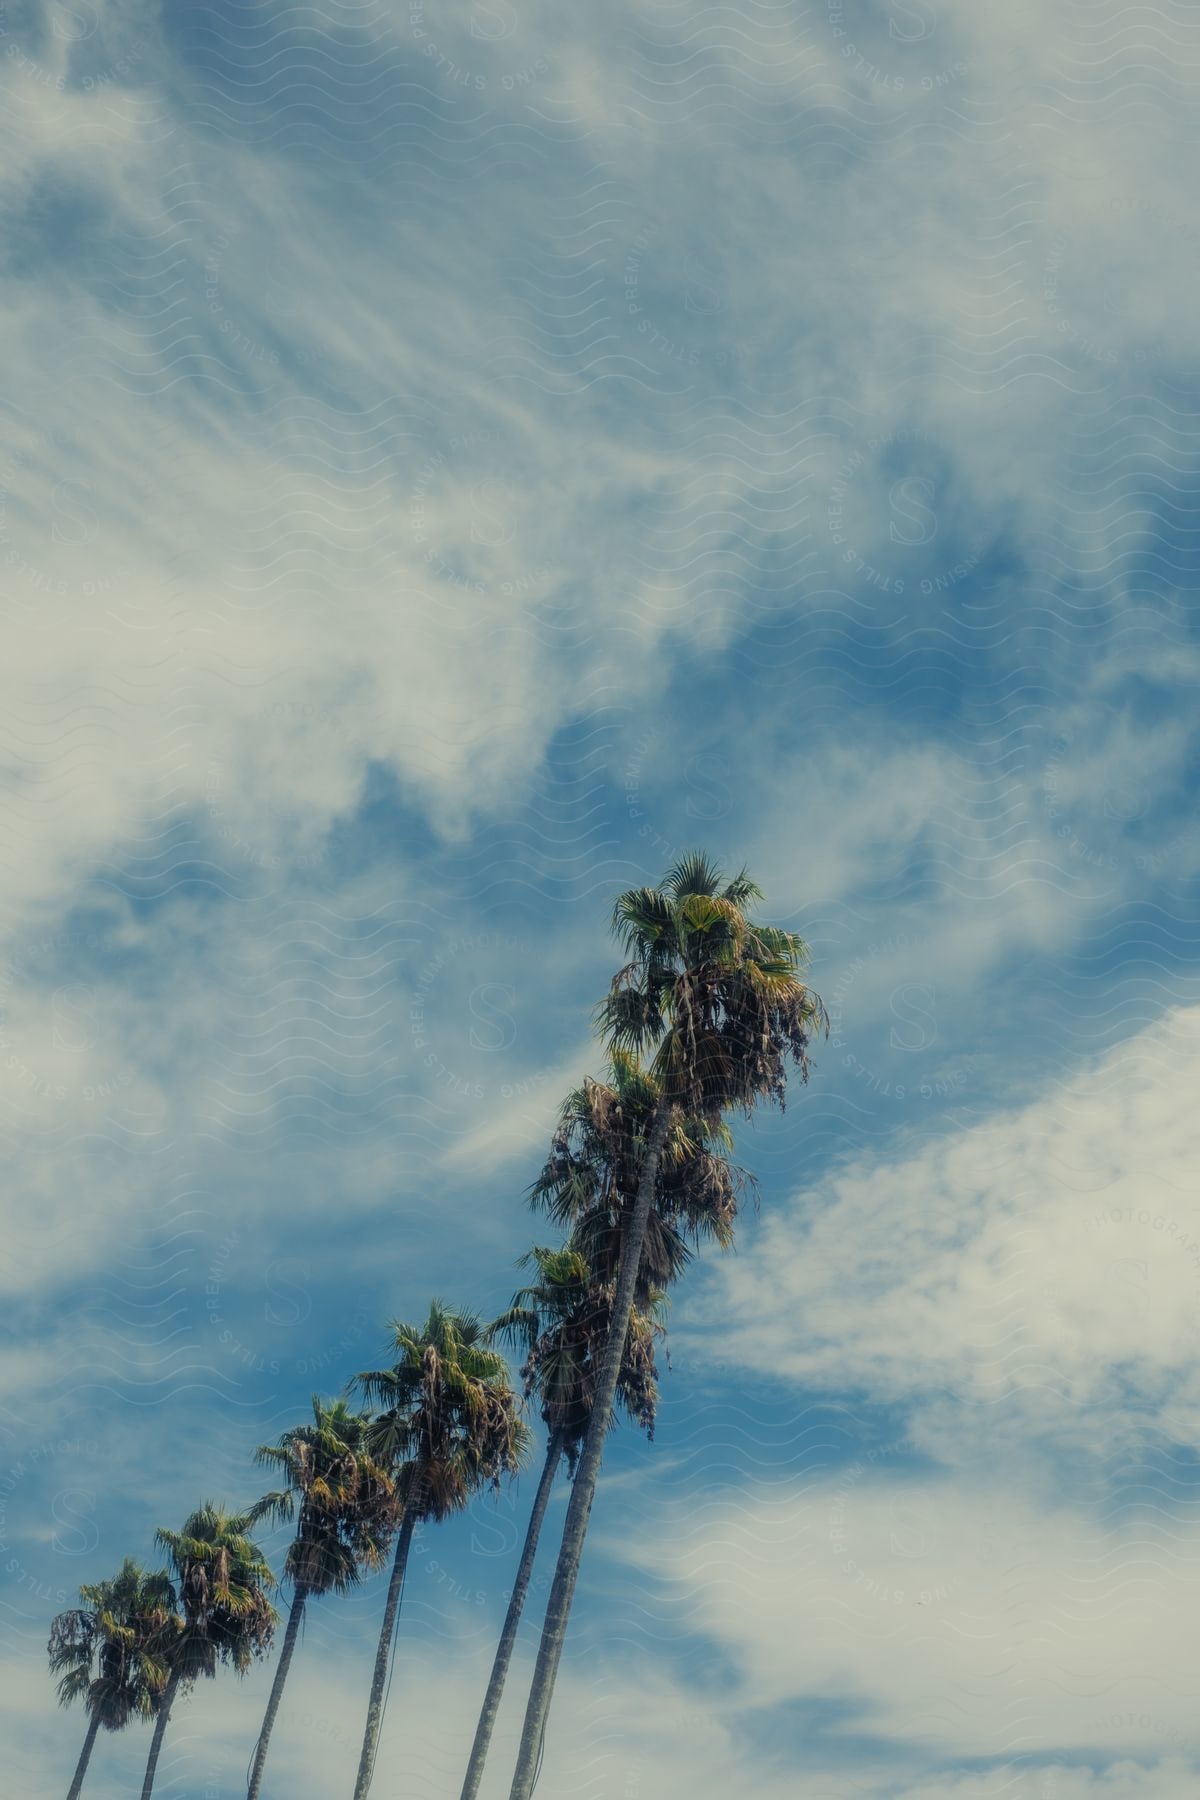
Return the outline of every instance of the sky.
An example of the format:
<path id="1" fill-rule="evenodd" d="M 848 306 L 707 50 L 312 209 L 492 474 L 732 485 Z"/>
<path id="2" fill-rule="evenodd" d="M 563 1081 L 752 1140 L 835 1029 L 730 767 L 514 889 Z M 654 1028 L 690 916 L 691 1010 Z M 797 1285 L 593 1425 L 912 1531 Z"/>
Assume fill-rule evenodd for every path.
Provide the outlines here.
<path id="1" fill-rule="evenodd" d="M 120 0 L 7 0 L 0 10 L 5 379 L 0 407 L 0 1120 L 6 1159 L 0 1398 L 0 1699 L 10 1792 L 50 1800 L 67 1789 L 84 1721 L 57 1708 L 43 1653 L 52 1615 L 208 1497 L 243 1505 L 263 1485 L 252 1452 L 386 1353 L 388 1319 L 423 1316 L 431 1295 L 490 1316 L 509 1301 L 523 1250 L 554 1233 L 525 1203 L 567 1088 L 603 1063 L 590 1018 L 617 964 L 610 904 L 697 844 L 759 879 L 769 918 L 805 936 L 832 1027 L 784 1112 L 737 1125 L 738 1156 L 759 1183 L 731 1254 L 705 1253 L 675 1293 L 656 1442 L 619 1429 L 607 1454 L 538 1791 L 619 1800 L 1184 1800 L 1200 1782 L 1194 1679 L 1200 1582 L 1200 1212 L 1194 1120 L 1200 1053 L 1196 714 L 1200 331 L 1197 325 L 1200 20 L 1185 2 L 872 0 L 724 3 L 359 0 L 164 8 Z M 457 1794 L 533 1488 L 537 1472 L 416 1542 L 374 1791 L 384 1800 Z M 383 1594 L 379 1582 L 311 1607 L 268 1764 L 268 1791 L 323 1800 L 351 1787 Z M 175 1710 L 155 1792 L 214 1800 L 242 1794 L 270 1668 L 204 1685 Z M 484 1792 L 506 1795 L 564 1492 L 559 1488 Z M 139 1778 L 148 1736 L 134 1728 L 98 1744 L 85 1793 L 114 1800 Z"/>

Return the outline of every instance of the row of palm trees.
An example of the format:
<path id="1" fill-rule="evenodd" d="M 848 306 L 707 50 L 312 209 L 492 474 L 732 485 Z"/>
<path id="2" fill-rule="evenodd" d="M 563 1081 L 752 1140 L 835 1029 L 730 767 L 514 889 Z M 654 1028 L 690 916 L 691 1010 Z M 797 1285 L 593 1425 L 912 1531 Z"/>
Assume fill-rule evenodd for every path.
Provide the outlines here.
<path id="1" fill-rule="evenodd" d="M 54 1620 L 49 1650 L 62 1701 L 84 1700 L 89 1728 L 67 1800 L 77 1800 L 98 1732 L 153 1718 L 154 1729 L 142 1793 L 147 1800 L 177 1693 L 225 1665 L 242 1673 L 271 1647 L 276 1628 L 272 1573 L 252 1534 L 261 1520 L 295 1520 L 282 1574 L 293 1595 L 267 1708 L 248 1774 L 248 1800 L 260 1800 L 269 1746 L 305 1609 L 313 1598 L 349 1589 L 393 1552 L 353 1800 L 366 1800 L 376 1761 L 398 1613 L 415 1529 L 460 1511 L 477 1490 L 512 1478 L 531 1453 L 533 1437 L 499 1345 L 523 1348 L 524 1401 L 535 1400 L 547 1433 L 542 1472 L 467 1766 L 461 1800 L 476 1800 L 511 1661 L 554 1481 L 565 1462 L 572 1485 L 527 1706 L 510 1800 L 528 1800 L 533 1790 L 606 1437 L 616 1404 L 652 1436 L 658 1397 L 655 1346 L 663 1334 L 668 1291 L 704 1240 L 728 1247 L 747 1178 L 732 1162 L 727 1113 L 783 1100 L 788 1061 L 807 1079 L 809 1040 L 826 1021 L 822 1003 L 801 978 L 808 951 L 796 934 L 751 920 L 747 907 L 762 896 L 744 872 L 727 881 L 706 855 L 683 857 L 658 887 L 621 894 L 613 918 L 626 958 L 597 1014 L 608 1061 L 605 1080 L 588 1079 L 568 1096 L 532 1199 L 566 1234 L 557 1247 L 535 1246 L 523 1261 L 530 1275 L 506 1312 L 488 1324 L 434 1301 L 423 1325 L 393 1324 L 393 1366 L 353 1377 L 347 1398 L 313 1401 L 313 1416 L 256 1453 L 282 1484 L 237 1514 L 205 1502 L 178 1531 L 156 1534 L 170 1569 L 148 1573 L 128 1559 L 113 1580 L 80 1590 L 82 1606 Z"/>

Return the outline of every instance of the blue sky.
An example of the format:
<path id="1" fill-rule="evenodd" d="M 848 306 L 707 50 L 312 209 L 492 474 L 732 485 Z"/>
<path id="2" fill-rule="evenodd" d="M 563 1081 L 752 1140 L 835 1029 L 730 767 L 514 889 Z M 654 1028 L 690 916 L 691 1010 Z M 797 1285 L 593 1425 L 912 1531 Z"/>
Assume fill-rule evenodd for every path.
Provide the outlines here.
<path id="1" fill-rule="evenodd" d="M 180 9 L 56 0 L 2 10 L 7 367 L 0 505 L 4 605 L 0 1113 L 7 1149 L 6 1340 L 0 1354 L 0 1694 L 20 1794 L 64 1792 L 83 1721 L 56 1712 L 42 1654 L 51 1615 L 204 1496 L 252 1497 L 251 1451 L 383 1352 L 384 1322 L 441 1296 L 486 1312 L 505 1303 L 537 1225 L 523 1204 L 564 1089 L 598 1061 L 588 1018 L 614 967 L 610 899 L 699 842 L 760 878 L 772 917 L 805 934 L 834 1025 L 806 1091 L 738 1135 L 762 1191 L 733 1256 L 696 1267 L 675 1299 L 658 1441 L 613 1438 L 546 1753 L 548 1792 L 928 1800 L 1183 1800 L 1200 1776 L 1194 1705 L 1200 1223 L 1191 1122 L 1199 1066 L 1195 838 L 1197 481 L 1194 168 L 1200 36 L 1187 8 L 814 0 L 807 6 L 341 4 Z M 418 1545 L 376 1787 L 396 1799 L 456 1792 L 533 1480 Z M 329 1795 L 350 1784 L 382 1594 L 312 1608 L 271 1759 L 281 1793 Z M 198 1691 L 174 1719 L 158 1788 L 172 1795 L 236 1796 L 266 1694 L 265 1673 Z M 147 1744 L 132 1731 L 98 1750 L 87 1791 L 127 1794 Z M 534 1638 L 525 1637 L 487 1791 L 505 1793 Z"/>

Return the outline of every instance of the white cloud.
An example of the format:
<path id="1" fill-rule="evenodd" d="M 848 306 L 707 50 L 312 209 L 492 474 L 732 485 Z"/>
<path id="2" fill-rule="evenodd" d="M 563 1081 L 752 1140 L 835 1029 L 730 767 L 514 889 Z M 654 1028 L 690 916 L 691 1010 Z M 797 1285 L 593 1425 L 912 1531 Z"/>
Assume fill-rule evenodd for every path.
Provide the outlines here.
<path id="1" fill-rule="evenodd" d="M 1017 525 L 1023 551 L 1050 580 L 1074 542 L 1092 556 L 1128 523 L 1125 512 L 1082 519 L 1054 472 L 1081 423 L 1053 370 L 1089 358 L 1047 308 L 1039 259 L 1060 222 L 1091 232 L 1076 248 L 1078 337 L 1093 339 L 1097 260 L 1160 271 L 1105 326 L 1123 357 L 1148 340 L 1163 348 L 1162 296 L 1187 285 L 1185 164 L 1124 119 L 1058 121 L 1042 86 L 1022 95 L 1029 183 L 982 117 L 1031 52 L 997 21 L 942 8 L 927 39 L 880 41 L 924 70 L 971 41 L 959 155 L 874 157 L 868 148 L 890 120 L 823 14 L 790 49 L 775 22 L 685 32 L 731 79 L 775 80 L 791 63 L 819 106 L 844 82 L 865 103 L 858 153 L 833 188 L 810 190 L 780 148 L 701 142 L 705 106 L 681 88 L 666 115 L 635 108 L 545 172 L 567 216 L 598 177 L 591 156 L 623 148 L 622 178 L 577 239 L 545 242 L 546 195 L 518 184 L 471 228 L 449 215 L 426 268 L 329 203 L 330 167 L 251 155 L 234 140 L 203 140 L 161 108 L 159 49 L 91 105 L 138 139 L 119 159 L 93 155 L 74 95 L 26 82 L 55 131 L 15 197 L 29 199 L 42 167 L 78 182 L 112 213 L 113 280 L 20 279 L 11 290 L 8 330 L 27 358 L 5 529 L 16 603 L 31 609 L 7 659 L 11 821 L 27 850 L 10 898 L 20 906 L 57 899 L 108 850 L 127 862 L 136 836 L 210 800 L 227 858 L 308 854 L 356 800 L 368 758 L 390 765 L 443 831 L 461 834 L 524 788 L 561 723 L 652 694 L 670 669 L 674 640 L 720 646 L 744 618 L 760 550 L 773 543 L 813 556 L 817 591 L 847 579 L 829 540 L 828 494 L 849 445 L 863 453 L 855 544 L 878 563 L 889 538 L 887 446 L 915 410 L 955 477 L 936 506 L 952 561 L 970 521 Z M 650 375 L 673 377 L 625 316 L 626 251 L 649 221 L 645 303 L 668 341 L 679 309 L 695 331 L 748 332 L 760 347 L 737 363 L 749 394 L 767 364 L 780 385 L 779 335 L 803 292 L 807 336 L 774 411 L 746 429 L 722 402 L 701 437 L 629 424 Z M 997 249 L 963 246 L 983 193 L 1001 221 L 1017 205 L 1010 325 L 1025 365 L 1052 378 L 1010 389 L 1011 363 L 964 380 Z M 445 31 L 498 73 L 535 37 L 551 57 L 536 104 L 565 107 L 605 47 L 564 44 L 546 14 L 502 30 L 463 11 Z M 689 312 L 685 289 L 713 248 L 711 219 L 681 202 L 716 152 L 738 204 L 716 208 L 730 235 Z M 577 399 L 590 382 L 590 352 L 573 353 L 570 319 L 594 284 L 617 410 Z M 648 52 L 686 22 L 670 10 L 605 19 Z M 898 382 L 919 331 L 947 348 L 914 392 Z M 1088 214 L 1055 162 L 1067 132 L 1098 200 Z M 504 387 L 477 379 L 491 354 L 515 342 L 522 356 Z M 84 408 L 51 377 L 69 338 L 73 371 L 97 402 Z M 817 372 L 838 419 L 795 414 Z M 402 8 L 380 53 L 417 47 Z M 93 42 L 125 45 L 123 14 L 111 13 Z M 522 95 L 498 82 L 487 99 L 524 117 Z M 696 225 L 698 252 L 671 239 L 680 218 Z M 65 39 L 48 34 L 44 54 L 65 66 Z M 1012 186 L 1042 189 L 1028 215 Z M 713 369 L 701 359 L 694 382 L 715 392 Z M 920 81 L 906 90 L 917 123 Z"/>
<path id="2" fill-rule="evenodd" d="M 1085 1750 L 1094 1760 L 1200 1754 L 1200 1739 L 1182 1670 L 1186 1663 L 1200 1544 L 1185 1501 L 1173 1501 L 1165 1483 L 1140 1521 L 1122 1525 L 1102 1503 L 1089 1510 L 1040 1500 L 1014 1482 L 896 1470 L 907 1447 L 886 1442 L 837 1470 L 809 1468 L 786 1479 L 757 1481 L 731 1499 L 673 1501 L 614 1549 L 641 1573 L 643 1605 L 689 1643 L 703 1633 L 731 1660 L 736 1675 L 724 1691 L 722 1717 L 759 1714 L 765 1729 L 772 1708 L 838 1702 L 845 1714 L 809 1731 L 831 1761 L 840 1738 L 876 1734 L 939 1765 L 962 1759 L 1052 1758 Z"/>
<path id="3" fill-rule="evenodd" d="M 721 1353 L 747 1369 L 917 1407 L 917 1434 L 932 1434 L 940 1456 L 978 1455 L 981 1441 L 1004 1430 L 1079 1439 L 1152 1425 L 1190 1440 L 1200 1406 L 1193 1350 L 1200 1317 L 1200 1217 L 1190 1105 L 1200 1063 L 1200 1010 L 1176 1009 L 1041 1099 L 915 1149 L 894 1142 L 838 1168 L 786 1209 L 768 1212 L 737 1258 L 716 1265 L 708 1295 L 679 1333 L 698 1323 L 693 1349 L 703 1358 L 705 1321 L 720 1322 Z"/>

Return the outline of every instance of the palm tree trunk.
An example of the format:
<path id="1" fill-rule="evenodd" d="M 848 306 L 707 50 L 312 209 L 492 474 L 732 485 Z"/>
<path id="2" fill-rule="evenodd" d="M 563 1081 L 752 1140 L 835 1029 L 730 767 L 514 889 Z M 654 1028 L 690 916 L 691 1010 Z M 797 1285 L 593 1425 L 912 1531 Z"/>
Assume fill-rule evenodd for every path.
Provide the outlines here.
<path id="1" fill-rule="evenodd" d="M 404 1514 L 400 1528 L 378 1644 L 359 1768 L 354 1793 L 354 1800 L 364 1800 L 369 1790 L 382 1722 L 389 1663 L 396 1621 L 413 1534 L 420 1515 L 425 1483 L 424 1469 L 418 1472 L 406 1500 Z"/>
<path id="2" fill-rule="evenodd" d="M 460 1800 L 476 1800 L 495 1722 L 501 1701 L 535 1560 L 541 1531 L 562 1452 L 562 1434 L 554 1431 L 550 1437 L 545 1464 L 535 1499 L 522 1554 L 487 1688 Z"/>
<path id="3" fill-rule="evenodd" d="M 179 1671 L 171 1674 L 158 1709 L 142 1789 L 141 1800 L 151 1800 L 157 1765 L 179 1680 Z"/>
<path id="4" fill-rule="evenodd" d="M 100 1725 L 99 1714 L 92 1713 L 82 1749 L 66 1800 L 78 1800 L 82 1788 L 85 1775 Z"/>
<path id="5" fill-rule="evenodd" d="M 254 1757 L 248 1789 L 247 1800 L 257 1800 L 260 1794 L 270 1738 L 281 1701 L 307 1599 L 307 1587 L 298 1583 L 295 1589 L 279 1660 Z"/>
<path id="6" fill-rule="evenodd" d="M 656 1106 L 628 1231 L 622 1249 L 611 1323 L 587 1431 L 566 1514 L 562 1540 L 550 1593 L 509 1800 L 530 1800 L 561 1654 L 634 1304 L 644 1242 L 656 1186 L 657 1169 L 673 1109 L 665 1096 Z"/>

